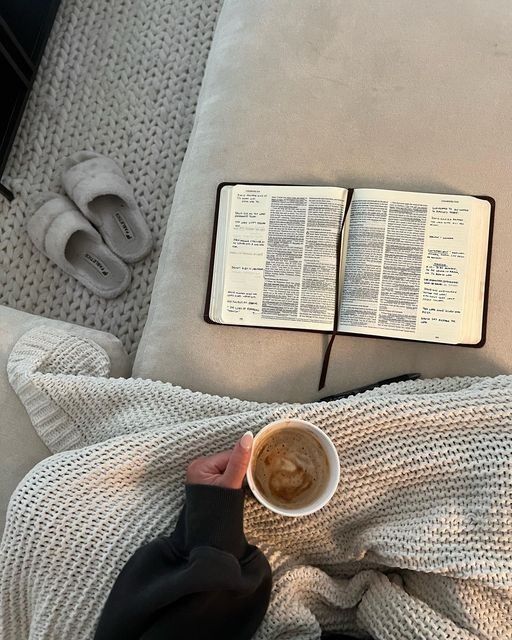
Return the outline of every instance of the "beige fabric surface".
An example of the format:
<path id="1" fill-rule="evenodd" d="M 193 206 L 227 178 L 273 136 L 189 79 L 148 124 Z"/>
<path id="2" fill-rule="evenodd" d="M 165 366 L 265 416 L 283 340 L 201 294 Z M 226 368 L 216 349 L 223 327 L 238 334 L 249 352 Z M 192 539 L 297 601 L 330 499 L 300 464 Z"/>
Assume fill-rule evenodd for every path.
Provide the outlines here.
<path id="1" fill-rule="evenodd" d="M 1 409 L 0 422 L 0 533 L 4 526 L 5 512 L 11 493 L 26 473 L 38 462 L 50 453 L 34 430 L 26 411 L 9 384 L 6 369 L 8 356 L 14 344 L 23 333 L 35 327 L 56 328 L 95 340 L 99 344 L 105 349 L 111 361 L 112 376 L 129 376 L 131 367 L 131 363 L 119 340 L 110 334 L 55 320 L 51 320 L 6 307 L 0 305 L 0 405 Z"/>
<path id="2" fill-rule="evenodd" d="M 273 588 L 268 611 L 254 640 L 311 640 L 320 638 L 320 629 L 353 632 L 379 640 L 511 640 L 512 629 L 512 375 L 489 378 L 448 378 L 393 384 L 337 402 L 269 405 L 192 392 L 170 384 L 147 380 L 109 378 L 110 359 L 96 343 L 63 332 L 34 329 L 23 336 L 14 347 L 8 362 L 9 379 L 26 408 L 36 429 L 55 455 L 41 462 L 22 482 L 10 501 L 4 537 L 0 545 L 0 637 L 4 640 L 92 640 L 101 609 L 122 566 L 141 544 L 173 530 L 182 504 L 185 470 L 192 458 L 228 448 L 249 428 L 255 432 L 274 419 L 296 417 L 312 421 L 330 436 L 339 453 L 341 476 L 339 487 L 326 507 L 310 516 L 293 518 L 276 515 L 248 496 L 245 511 L 245 529 L 248 539 L 262 548 L 273 570 Z"/>
<path id="3" fill-rule="evenodd" d="M 342 336 L 336 339 L 325 395 L 409 371 L 419 371 L 425 376 L 462 375 L 492 375 L 512 370 L 512 298 L 509 294 L 511 227 L 512 70 L 512 13 L 507 0 L 471 0 L 416 2 L 402 0 L 225 0 L 215 35 L 197 111 L 196 122 L 178 184 L 144 334 L 134 364 L 134 375 L 173 382 L 197 390 L 259 400 L 306 401 L 315 397 L 326 339 L 322 335 L 212 326 L 203 321 L 216 186 L 223 180 L 302 183 L 493 195 L 497 202 L 489 306 L 487 343 L 483 350 Z"/>

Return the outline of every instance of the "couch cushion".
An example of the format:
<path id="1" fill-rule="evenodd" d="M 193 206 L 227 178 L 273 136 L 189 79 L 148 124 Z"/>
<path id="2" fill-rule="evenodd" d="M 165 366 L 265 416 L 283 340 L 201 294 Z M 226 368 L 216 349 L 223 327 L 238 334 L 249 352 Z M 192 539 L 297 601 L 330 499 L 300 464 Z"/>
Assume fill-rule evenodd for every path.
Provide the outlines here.
<path id="1" fill-rule="evenodd" d="M 512 299 L 507 290 L 512 242 L 511 211 L 512 83 L 511 13 L 505 0 L 483 3 L 478 0 L 457 3 L 434 0 L 430 2 L 337 0 L 296 0 L 292 2 L 225 0 L 215 35 L 198 106 L 195 125 L 177 187 L 143 338 L 134 363 L 134 375 L 170 381 L 194 389 L 258 400 L 309 400 L 320 396 L 316 391 L 326 338 L 317 334 L 212 326 L 203 321 L 216 186 L 223 180 L 318 184 L 493 195 L 497 201 L 489 309 L 487 344 L 479 349 L 340 336 L 334 346 L 325 395 L 408 371 L 419 371 L 425 376 L 495 374 L 512 369 L 511 329 Z"/>
<path id="2" fill-rule="evenodd" d="M 105 349 L 111 360 L 112 366 L 111 373 L 112 377 L 126 377 L 130 375 L 131 363 L 119 340 L 110 334 L 55 320 L 44 318 L 6 307 L 0 305 L 0 405 L 2 409 L 0 420 L 0 533 L 3 529 L 5 510 L 12 491 L 28 471 L 38 462 L 50 453 L 33 428 L 24 407 L 10 386 L 7 377 L 6 369 L 8 357 L 13 346 L 22 334 L 36 326 L 49 326 L 75 333 L 93 340 Z"/>

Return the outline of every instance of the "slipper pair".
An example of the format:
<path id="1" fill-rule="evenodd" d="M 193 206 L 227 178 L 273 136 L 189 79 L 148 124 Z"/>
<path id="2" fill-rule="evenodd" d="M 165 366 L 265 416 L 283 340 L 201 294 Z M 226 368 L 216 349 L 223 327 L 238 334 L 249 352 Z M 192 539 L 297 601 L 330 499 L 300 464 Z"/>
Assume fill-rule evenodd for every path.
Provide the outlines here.
<path id="1" fill-rule="evenodd" d="M 69 197 L 49 192 L 40 195 L 35 203 L 36 211 L 28 223 L 28 234 L 35 246 L 64 271 L 78 280 L 94 293 L 105 298 L 116 298 L 127 288 L 132 277 L 127 264 L 139 261 L 149 253 L 153 244 L 150 231 L 134 199 L 132 190 L 119 166 L 111 159 L 93 152 L 82 151 L 66 160 L 62 176 L 62 184 Z"/>

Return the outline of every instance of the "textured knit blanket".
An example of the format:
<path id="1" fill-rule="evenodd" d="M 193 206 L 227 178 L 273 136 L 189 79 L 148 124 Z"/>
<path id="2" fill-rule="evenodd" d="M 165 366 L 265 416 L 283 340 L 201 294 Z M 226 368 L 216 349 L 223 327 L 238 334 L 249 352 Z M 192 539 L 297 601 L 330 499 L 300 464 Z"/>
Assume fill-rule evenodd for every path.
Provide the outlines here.
<path id="1" fill-rule="evenodd" d="M 227 448 L 248 428 L 256 430 L 276 418 L 296 416 L 312 421 L 328 433 L 338 448 L 342 471 L 339 489 L 327 507 L 312 516 L 294 519 L 276 516 L 248 497 L 245 516 L 246 535 L 267 554 L 275 575 L 269 610 L 256 636 L 260 639 L 311 639 L 320 637 L 320 628 L 345 631 L 380 639 L 512 639 L 512 377 L 439 379 L 394 384 L 336 402 L 301 405 L 269 405 L 205 395 L 156 381 L 110 378 L 107 354 L 93 342 L 57 331 L 32 330 L 17 343 L 7 365 L 11 383 L 24 404 L 38 433 L 55 454 L 36 466 L 17 489 L 11 501 L 0 553 L 1 639 L 6 640 L 37 639 L 68 640 L 91 639 L 104 602 L 123 564 L 140 545 L 173 529 L 183 501 L 184 469 L 192 458 Z"/>

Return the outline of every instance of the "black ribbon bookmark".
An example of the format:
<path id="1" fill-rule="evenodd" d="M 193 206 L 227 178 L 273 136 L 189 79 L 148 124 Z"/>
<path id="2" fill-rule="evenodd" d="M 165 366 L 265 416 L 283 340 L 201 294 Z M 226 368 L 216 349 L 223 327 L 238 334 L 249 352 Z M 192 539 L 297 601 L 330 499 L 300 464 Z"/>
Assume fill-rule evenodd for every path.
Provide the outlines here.
<path id="1" fill-rule="evenodd" d="M 324 353 L 322 367 L 321 372 L 318 389 L 319 391 L 324 388 L 329 364 L 330 356 L 332 348 L 336 335 L 336 331 L 333 331 L 330 336 L 328 344 Z"/>
<path id="2" fill-rule="evenodd" d="M 335 307 L 333 325 L 333 329 L 326 349 L 324 353 L 322 366 L 318 389 L 319 390 L 323 389 L 325 385 L 331 352 L 334 341 L 337 334 L 337 330 L 339 317 L 340 298 L 340 267 L 342 248 L 342 242 L 343 230 L 353 195 L 353 189 L 349 189 L 347 195 L 343 216 L 338 235 L 336 251 L 336 266 Z"/>

